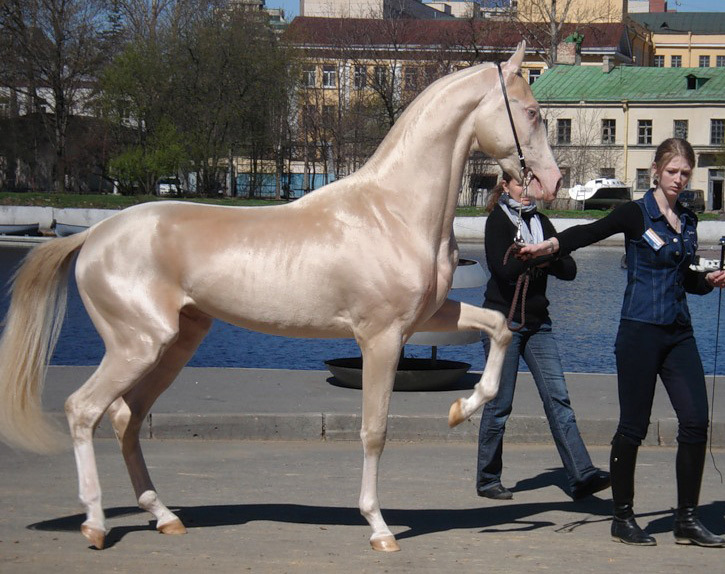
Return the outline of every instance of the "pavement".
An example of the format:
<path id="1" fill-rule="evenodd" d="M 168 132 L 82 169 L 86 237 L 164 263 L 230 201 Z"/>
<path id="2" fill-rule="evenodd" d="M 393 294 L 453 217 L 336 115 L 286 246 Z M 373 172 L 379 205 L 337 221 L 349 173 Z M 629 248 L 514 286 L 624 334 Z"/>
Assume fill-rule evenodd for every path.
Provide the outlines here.
<path id="1" fill-rule="evenodd" d="M 370 530 L 356 509 L 362 462 L 359 432 L 361 391 L 339 386 L 327 371 L 185 368 L 176 383 L 158 400 L 143 431 L 143 449 L 161 498 L 177 512 L 189 530 L 184 537 L 157 535 L 149 515 L 138 510 L 116 443 L 104 422 L 94 442 L 110 531 L 104 551 L 92 550 L 78 532 L 84 518 L 77 501 L 75 468 L 71 452 L 45 456 L 16 452 L 0 444 L 0 571 L 4 573 L 163 572 L 316 572 L 479 572 L 526 573 L 546 570 L 572 574 L 634 571 L 644 573 L 720 572 L 725 551 L 676 545 L 670 531 L 675 500 L 673 413 L 659 388 L 649 437 L 638 459 L 636 508 L 640 524 L 659 540 L 656 548 L 635 548 L 612 542 L 609 535 L 611 501 L 609 491 L 574 503 L 564 491 L 565 478 L 530 375 L 522 372 L 506 437 L 503 480 L 515 492 L 513 501 L 493 501 L 477 497 L 474 486 L 478 416 L 453 430 L 445 422 L 450 402 L 469 393 L 477 374 L 468 374 L 448 390 L 393 392 L 389 439 L 381 464 L 379 490 L 383 514 L 401 544 L 401 553 L 375 553 L 368 545 Z M 617 412 L 615 378 L 611 375 L 567 374 L 571 398 L 594 464 L 606 469 Z M 715 447 L 708 458 L 702 492 L 700 517 L 715 533 L 725 533 L 725 490 L 717 468 L 725 469 L 725 403 L 715 401 Z M 50 367 L 44 399 L 47 409 L 59 416 L 65 398 L 93 371 L 92 367 Z"/>

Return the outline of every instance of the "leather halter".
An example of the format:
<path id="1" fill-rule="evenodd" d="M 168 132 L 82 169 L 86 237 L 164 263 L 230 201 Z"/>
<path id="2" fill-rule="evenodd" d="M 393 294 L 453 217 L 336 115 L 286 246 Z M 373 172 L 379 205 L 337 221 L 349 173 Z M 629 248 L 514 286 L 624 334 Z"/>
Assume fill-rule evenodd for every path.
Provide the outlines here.
<path id="1" fill-rule="evenodd" d="M 529 269 L 519 275 L 509 313 L 507 317 L 507 325 L 510 330 L 516 332 L 523 328 L 525 323 L 525 304 L 530 277 Z M 525 158 L 519 140 L 513 119 L 502 70 L 500 62 L 496 62 L 500 83 L 508 116 L 514 139 L 520 164 L 520 175 L 523 187 L 522 197 L 528 196 L 528 186 L 532 177 L 531 170 L 527 168 Z M 509 248 L 504 257 L 504 266 L 508 262 L 509 256 L 525 244 L 521 228 L 523 220 L 522 215 L 522 203 L 519 202 L 517 229 L 513 244 Z M 519 296 L 521 296 L 520 324 L 516 327 L 513 326 L 513 317 Z"/>
<path id="2" fill-rule="evenodd" d="M 529 184 L 532 178 L 532 174 L 531 169 L 527 168 L 525 158 L 519 140 L 515 126 L 506 89 L 505 82 L 500 62 L 496 62 L 502 92 L 517 151 L 520 164 L 520 176 L 523 188 L 522 197 L 527 197 Z M 521 204 L 518 210 L 518 217 L 517 232 L 514 240 L 514 244 L 520 247 L 526 244 L 521 231 L 522 219 Z"/>

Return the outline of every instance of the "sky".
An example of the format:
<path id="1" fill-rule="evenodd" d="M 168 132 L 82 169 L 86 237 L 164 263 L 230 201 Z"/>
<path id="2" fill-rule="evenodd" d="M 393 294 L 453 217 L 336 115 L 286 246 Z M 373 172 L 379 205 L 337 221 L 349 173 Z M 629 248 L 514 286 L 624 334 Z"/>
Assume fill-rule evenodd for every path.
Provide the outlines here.
<path id="1" fill-rule="evenodd" d="M 725 12 L 725 0 L 668 0 L 668 8 L 683 12 Z M 284 9 L 287 20 L 291 21 L 295 16 L 299 15 L 299 0 L 266 0 L 266 8 L 280 8 Z"/>

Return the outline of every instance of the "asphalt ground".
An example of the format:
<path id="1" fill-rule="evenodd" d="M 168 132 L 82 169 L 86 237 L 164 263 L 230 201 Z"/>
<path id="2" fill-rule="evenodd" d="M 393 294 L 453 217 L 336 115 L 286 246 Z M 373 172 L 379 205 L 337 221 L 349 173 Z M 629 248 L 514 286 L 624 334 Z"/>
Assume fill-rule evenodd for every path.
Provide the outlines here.
<path id="1" fill-rule="evenodd" d="M 161 498 L 180 515 L 190 532 L 184 536 L 162 536 L 155 531 L 150 515 L 138 510 L 117 445 L 106 422 L 98 430 L 96 443 L 100 476 L 110 531 L 104 551 L 92 550 L 78 531 L 84 518 L 77 500 L 77 480 L 71 451 L 47 457 L 15 452 L 0 445 L 2 493 L 0 500 L 0 572 L 323 572 L 533 572 L 722 572 L 725 550 L 684 547 L 673 543 L 671 510 L 676 501 L 674 467 L 674 414 L 660 385 L 657 393 L 650 434 L 638 460 L 636 509 L 642 525 L 660 541 L 656 548 L 634 548 L 610 541 L 610 492 L 573 503 L 564 490 L 565 479 L 531 376 L 522 372 L 505 442 L 503 481 L 514 490 L 514 501 L 497 502 L 477 497 L 474 486 L 478 415 L 454 430 L 446 426 L 448 406 L 459 396 L 467 396 L 477 374 L 468 374 L 455 387 L 440 391 L 393 393 L 388 444 L 382 459 L 379 492 L 383 514 L 402 545 L 400 553 L 382 554 L 369 549 L 370 531 L 357 509 L 363 452 L 358 439 L 361 391 L 338 386 L 327 371 L 186 368 L 154 407 L 143 432 L 146 458 Z M 608 444 L 616 424 L 617 406 L 615 376 L 572 374 L 566 376 L 579 425 L 596 465 L 608 468 Z M 725 471 L 725 403 L 715 400 L 712 458 L 708 457 L 701 500 L 701 518 L 715 533 L 725 533 L 725 489 L 715 465 Z M 50 367 L 44 400 L 47 409 L 60 419 L 64 399 L 92 372 L 92 367 Z"/>
<path id="2" fill-rule="evenodd" d="M 388 554 L 373 551 L 367 542 L 371 531 L 356 509 L 363 453 L 357 441 L 145 440 L 144 451 L 161 498 L 179 514 L 189 530 L 183 537 L 157 534 L 149 514 L 138 511 L 115 440 L 96 440 L 99 469 L 110 530 L 105 550 L 92 550 L 78 531 L 84 518 L 76 501 L 75 466 L 70 452 L 51 456 L 19 454 L 0 446 L 2 490 L 0 501 L 0 570 L 4 573 L 73 573 L 98 572 L 145 573 L 253 572 L 268 573 L 412 572 L 563 573 L 663 573 L 722 572 L 725 550 L 676 545 L 671 533 L 673 504 L 675 500 L 674 449 L 670 447 L 642 447 L 639 457 L 636 504 L 640 524 L 659 541 L 657 547 L 637 548 L 610 541 L 610 492 L 573 503 L 562 489 L 564 478 L 555 449 L 547 445 L 508 444 L 505 453 L 504 482 L 514 490 L 514 500 L 497 502 L 477 497 L 474 490 L 475 444 L 426 442 L 389 442 L 381 462 L 380 495 L 384 516 L 401 544 L 401 552 Z M 725 488 L 708 458 L 702 491 L 700 517 L 714 532 L 725 533 Z M 607 467 L 608 448 L 592 447 L 594 463 Z M 721 467 L 725 465 L 725 450 L 713 451 Z"/>

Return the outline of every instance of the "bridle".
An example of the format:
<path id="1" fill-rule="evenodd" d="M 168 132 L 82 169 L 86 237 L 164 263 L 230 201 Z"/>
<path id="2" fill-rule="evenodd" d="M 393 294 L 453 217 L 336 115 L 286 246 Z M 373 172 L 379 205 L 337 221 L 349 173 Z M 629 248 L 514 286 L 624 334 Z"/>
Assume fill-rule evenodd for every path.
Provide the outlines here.
<path id="1" fill-rule="evenodd" d="M 496 62 L 502 92 L 509 120 L 515 143 L 520 164 L 520 175 L 523 188 L 522 197 L 528 197 L 528 187 L 533 177 L 533 173 L 526 165 L 525 157 L 522 150 L 514 123 L 506 88 L 503 74 L 500 62 Z M 524 245 L 525 241 L 521 232 L 522 218 L 521 204 L 518 211 L 518 217 L 517 232 L 514 240 L 514 244 L 520 246 Z"/>
<path id="2" fill-rule="evenodd" d="M 507 325 L 510 330 L 517 331 L 524 327 L 525 321 L 525 304 L 530 277 L 528 269 L 518 277 L 514 295 L 507 319 Z M 523 188 L 522 197 L 528 197 L 528 187 L 534 174 L 527 166 L 514 123 L 500 62 L 496 62 L 500 83 L 509 120 L 515 143 L 520 165 L 520 175 Z M 505 254 L 503 263 L 506 264 L 511 253 L 526 244 L 521 231 L 523 219 L 522 214 L 522 202 L 519 202 L 517 225 L 517 230 L 514 241 Z M 512 327 L 514 311 L 520 294 L 521 296 L 521 312 L 520 323 L 518 327 Z"/>

